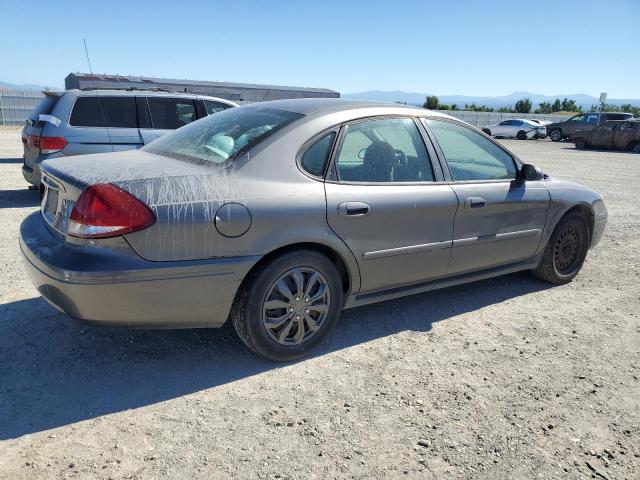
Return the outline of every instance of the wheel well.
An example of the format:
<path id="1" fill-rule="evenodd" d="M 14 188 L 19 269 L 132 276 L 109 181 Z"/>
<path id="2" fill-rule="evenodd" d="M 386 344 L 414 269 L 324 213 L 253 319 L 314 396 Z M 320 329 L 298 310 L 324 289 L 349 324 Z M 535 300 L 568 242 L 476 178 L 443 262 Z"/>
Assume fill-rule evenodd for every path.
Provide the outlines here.
<path id="1" fill-rule="evenodd" d="M 595 219 L 594 217 L 594 213 L 591 207 L 581 204 L 582 205 L 577 205 L 568 210 L 563 216 L 563 218 L 568 215 L 573 213 L 577 213 L 581 215 L 586 221 L 589 234 L 589 243 L 590 245 L 593 232 Z"/>
<path id="2" fill-rule="evenodd" d="M 254 265 L 245 278 L 248 278 L 250 274 L 270 262 L 274 259 L 288 253 L 298 250 L 311 250 L 319 252 L 329 258 L 336 267 L 341 279 L 343 290 L 346 293 L 350 291 L 351 284 L 349 271 L 342 256 L 331 248 L 321 244 L 307 242 L 309 243 L 300 243 L 284 246 L 270 252 L 264 256 Z"/>
<path id="3" fill-rule="evenodd" d="M 627 149 L 630 149 L 628 150 L 632 149 L 638 142 L 639 141 L 633 140 L 628 144 Z"/>

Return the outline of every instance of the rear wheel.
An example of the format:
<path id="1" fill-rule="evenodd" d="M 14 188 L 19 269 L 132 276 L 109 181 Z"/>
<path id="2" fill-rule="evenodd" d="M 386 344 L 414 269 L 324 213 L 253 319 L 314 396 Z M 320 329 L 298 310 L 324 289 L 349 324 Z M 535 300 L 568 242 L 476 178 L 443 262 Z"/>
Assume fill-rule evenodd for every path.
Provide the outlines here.
<path id="1" fill-rule="evenodd" d="M 526 140 L 527 138 L 526 131 L 525 133 L 522 129 L 520 132 L 519 130 L 516 136 L 516 139 L 521 140 Z"/>
<path id="2" fill-rule="evenodd" d="M 483 128 L 482 131 L 489 136 L 491 136 L 491 131 L 487 128 Z"/>
<path id="3" fill-rule="evenodd" d="M 564 284 L 572 281 L 581 269 L 587 254 L 589 238 L 588 228 L 584 217 L 577 213 L 570 213 L 561 219 L 550 238 L 538 267 L 533 270 L 534 275 L 541 279 L 554 284 Z"/>
<path id="4" fill-rule="evenodd" d="M 640 153 L 640 142 L 636 142 L 632 145 L 631 150 L 632 152 L 636 153 Z"/>
<path id="5" fill-rule="evenodd" d="M 555 128 L 549 132 L 549 137 L 552 141 L 556 142 L 562 140 L 563 137 L 561 129 Z"/>
<path id="6" fill-rule="evenodd" d="M 339 319 L 343 296 L 341 279 L 335 266 L 326 256 L 311 250 L 299 250 L 279 257 L 249 275 L 238 295 L 231 313 L 232 322 L 239 336 L 248 347 L 261 356 L 278 361 L 288 361 L 303 357 L 319 346 L 327 337 Z"/>
<path id="7" fill-rule="evenodd" d="M 585 140 L 583 139 L 576 139 L 575 142 L 575 147 L 578 149 L 585 149 L 587 148 L 587 144 Z"/>

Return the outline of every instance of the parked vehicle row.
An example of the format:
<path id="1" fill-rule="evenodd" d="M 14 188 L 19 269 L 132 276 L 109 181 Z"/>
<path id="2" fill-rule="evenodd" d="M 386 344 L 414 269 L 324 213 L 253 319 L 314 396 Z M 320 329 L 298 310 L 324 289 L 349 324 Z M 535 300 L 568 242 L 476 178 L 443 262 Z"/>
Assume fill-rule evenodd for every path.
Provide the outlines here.
<path id="1" fill-rule="evenodd" d="M 589 148 L 600 148 L 626 150 L 630 150 L 636 153 L 640 153 L 640 119 L 623 121 L 621 120 L 613 120 L 604 122 L 594 129 L 587 131 L 577 131 L 573 136 L 576 148 L 582 149 Z"/>
<path id="2" fill-rule="evenodd" d="M 138 150 L 45 160 L 41 167 L 45 189 L 40 211 L 29 215 L 21 225 L 20 245 L 32 283 L 49 302 L 69 316 L 91 322 L 154 327 L 218 327 L 230 320 L 246 345 L 259 354 L 278 361 L 300 358 L 319 346 L 336 324 L 342 309 L 522 270 L 530 270 L 541 279 L 556 284 L 570 282 L 580 271 L 589 249 L 601 240 L 608 215 L 601 195 L 586 187 L 547 176 L 472 126 L 449 116 L 419 108 L 335 99 L 301 99 L 259 103 L 226 110 L 173 131 Z"/>
<path id="3" fill-rule="evenodd" d="M 547 125 L 547 131 L 550 139 L 555 142 L 565 139 L 572 139 L 572 136 L 578 131 L 587 131 L 595 129 L 599 125 L 610 120 L 626 120 L 632 118 L 634 114 L 617 112 L 589 112 L 576 115 L 562 122 L 551 123 Z"/>
<path id="4" fill-rule="evenodd" d="M 498 138 L 515 138 L 520 140 L 546 138 L 547 134 L 547 130 L 544 125 L 536 121 L 525 119 L 508 119 L 496 125 L 485 126 L 482 131 L 488 135 Z"/>
<path id="5" fill-rule="evenodd" d="M 63 92 L 45 92 L 45 97 L 31 114 L 22 132 L 22 139 L 24 150 L 23 176 L 29 183 L 38 186 L 41 178 L 40 165 L 43 160 L 50 158 L 136 149 L 171 131 L 198 119 L 237 105 L 227 100 L 199 95 L 137 90 L 70 90 Z"/>

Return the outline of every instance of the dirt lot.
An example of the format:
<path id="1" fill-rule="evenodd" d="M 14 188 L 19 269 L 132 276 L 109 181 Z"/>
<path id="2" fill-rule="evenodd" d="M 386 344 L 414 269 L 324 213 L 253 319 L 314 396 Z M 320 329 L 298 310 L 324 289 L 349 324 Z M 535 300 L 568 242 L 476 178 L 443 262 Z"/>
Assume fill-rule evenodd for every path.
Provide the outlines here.
<path id="1" fill-rule="evenodd" d="M 577 180 L 603 192 L 610 212 L 610 225 L 601 245 L 591 252 L 581 274 L 569 285 L 552 288 L 523 273 L 347 311 L 328 345 L 313 358 L 287 365 L 266 362 L 250 354 L 229 329 L 205 331 L 135 331 L 87 327 L 64 318 L 39 297 L 25 276 L 17 242 L 20 219 L 37 208 L 36 193 L 27 191 L 20 172 L 20 143 L 18 129 L 0 129 L 0 478 L 292 478 L 564 478 L 640 479 L 640 156 L 621 152 L 580 152 L 567 143 L 504 141 L 510 149 L 551 174 Z"/>

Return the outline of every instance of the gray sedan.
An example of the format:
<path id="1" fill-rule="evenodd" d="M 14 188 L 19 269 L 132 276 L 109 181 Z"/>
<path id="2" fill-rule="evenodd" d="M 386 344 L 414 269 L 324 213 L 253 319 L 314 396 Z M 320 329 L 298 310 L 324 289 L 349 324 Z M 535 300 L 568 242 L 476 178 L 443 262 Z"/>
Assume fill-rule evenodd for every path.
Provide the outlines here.
<path id="1" fill-rule="evenodd" d="M 336 324 L 342 309 L 523 270 L 531 270 L 537 277 L 555 284 L 570 282 L 580 270 L 588 250 L 600 241 L 608 215 L 601 196 L 589 188 L 545 175 L 478 130 L 451 117 L 426 110 L 396 105 L 329 99 L 306 99 L 260 103 L 227 110 L 189 124 L 135 151 L 55 159 L 44 162 L 42 182 L 46 187 L 40 211 L 26 218 L 21 227 L 21 247 L 31 279 L 44 298 L 71 317 L 91 322 L 167 328 L 186 327 L 218 327 L 230 320 L 243 341 L 255 352 L 277 361 L 302 357 L 321 343 Z"/>

